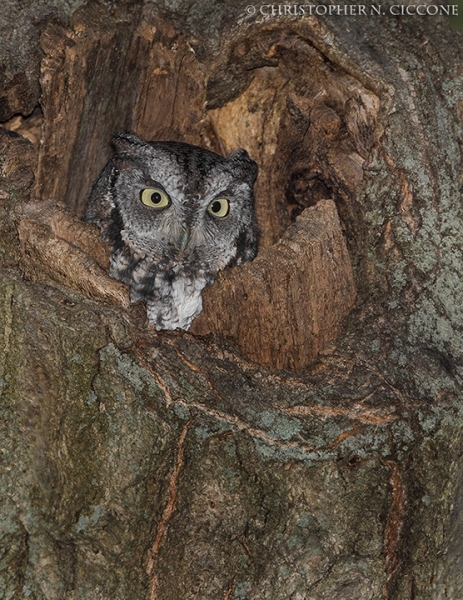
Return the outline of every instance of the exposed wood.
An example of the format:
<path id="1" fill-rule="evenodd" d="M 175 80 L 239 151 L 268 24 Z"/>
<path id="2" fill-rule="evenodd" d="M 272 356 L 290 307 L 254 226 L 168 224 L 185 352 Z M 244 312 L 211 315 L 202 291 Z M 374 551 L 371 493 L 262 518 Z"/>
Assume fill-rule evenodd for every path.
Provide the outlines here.
<path id="1" fill-rule="evenodd" d="M 270 30 L 242 41 L 242 45 L 257 48 L 273 65 L 256 70 L 248 87 L 240 96 L 209 113 L 213 125 L 227 152 L 239 146 L 245 146 L 260 164 L 261 173 L 257 185 L 257 212 L 262 231 L 261 245 L 265 247 L 275 243 L 298 214 L 321 199 L 329 198 L 335 201 L 352 239 L 359 237 L 356 192 L 363 179 L 363 167 L 368 154 L 382 132 L 377 117 L 380 105 L 379 98 L 357 80 L 335 71 L 309 41 L 294 33 Z M 235 53 L 242 47 L 237 45 Z"/>
<path id="2" fill-rule="evenodd" d="M 107 273 L 109 265 L 109 250 L 102 241 L 96 226 L 91 227 L 81 221 L 72 213 L 64 208 L 49 202 L 25 205 L 19 221 L 18 230 L 21 244 L 22 266 L 28 277 L 35 280 L 46 277 L 73 288 L 89 297 L 119 303 L 123 308 L 129 309 L 128 286 L 109 277 Z"/>
<path id="3" fill-rule="evenodd" d="M 343 320 L 353 307 L 356 295 L 351 264 L 335 205 L 332 201 L 322 200 L 313 207 L 305 210 L 277 244 L 262 251 L 254 262 L 239 269 L 229 269 L 222 273 L 214 287 L 205 290 L 203 311 L 192 324 L 191 332 L 199 334 L 213 333 L 225 337 L 235 344 L 245 356 L 270 368 L 299 370 L 315 359 L 322 348 L 339 334 Z"/>
<path id="4" fill-rule="evenodd" d="M 108 17 L 105 6 L 94 3 L 73 15 L 69 29 L 49 24 L 40 39 L 44 55 L 41 66 L 42 106 L 45 113 L 35 195 L 42 199 L 54 198 L 64 202 L 81 216 L 92 185 L 111 153 L 109 141 L 113 133 L 125 129 L 135 130 L 148 139 L 175 139 L 217 148 L 217 141 L 209 139 L 210 127 L 204 114 L 205 94 L 204 75 L 185 38 L 168 24 L 145 22 L 139 5 L 124 4 L 113 14 L 111 27 L 101 29 L 101 25 Z"/>

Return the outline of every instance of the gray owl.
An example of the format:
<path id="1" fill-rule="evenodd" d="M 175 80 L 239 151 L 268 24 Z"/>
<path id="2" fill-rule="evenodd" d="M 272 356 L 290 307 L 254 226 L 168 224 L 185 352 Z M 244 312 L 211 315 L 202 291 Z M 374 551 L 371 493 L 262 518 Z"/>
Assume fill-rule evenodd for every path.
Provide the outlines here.
<path id="1" fill-rule="evenodd" d="M 110 160 L 95 183 L 87 204 L 85 220 L 99 226 L 103 238 L 110 246 L 110 276 L 131 285 L 130 302 L 145 301 L 149 323 L 159 329 L 188 329 L 193 319 L 202 311 L 202 289 L 214 280 L 221 269 L 250 261 L 256 256 L 258 230 L 253 207 L 253 184 L 257 175 L 257 166 L 244 150 L 237 150 L 227 158 L 193 145 L 175 142 L 146 142 L 132 133 L 122 132 L 112 138 L 117 152 Z"/>

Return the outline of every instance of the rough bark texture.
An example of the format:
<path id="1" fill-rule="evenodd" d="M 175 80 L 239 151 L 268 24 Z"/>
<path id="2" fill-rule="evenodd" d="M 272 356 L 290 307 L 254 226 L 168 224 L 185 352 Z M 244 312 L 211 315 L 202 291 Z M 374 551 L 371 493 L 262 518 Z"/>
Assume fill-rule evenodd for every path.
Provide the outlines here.
<path id="1" fill-rule="evenodd" d="M 221 599 L 424 599 L 455 600 L 463 596 L 462 423 L 463 220 L 461 198 L 463 100 L 463 41 L 438 18 L 328 17 L 262 19 L 234 3 L 182 2 L 175 11 L 162 3 L 88 2 L 79 8 L 56 1 L 48 17 L 31 3 L 22 26 L 0 43 L 4 71 L 20 75 L 3 79 L 4 121 L 21 112 L 0 131 L 0 304 L 1 491 L 0 518 L 0 598 L 136 600 Z M 206 303 L 216 305 L 232 287 L 245 290 L 263 274 L 296 273 L 324 263 L 303 258 L 315 242 L 302 236 L 308 215 L 336 206 L 350 258 L 339 271 L 347 282 L 351 262 L 358 300 L 342 325 L 342 310 L 322 351 L 313 346 L 294 371 L 273 370 L 244 358 L 223 334 L 159 333 L 142 327 L 141 306 L 127 307 L 125 290 L 106 278 L 103 249 L 90 230 L 47 199 L 59 200 L 80 216 L 90 185 L 109 154 L 108 139 L 113 130 L 128 127 L 148 138 L 181 139 L 223 152 L 244 145 L 261 166 L 257 189 L 257 209 L 262 230 L 261 251 L 255 263 L 224 275 L 206 293 Z M 293 242 L 296 251 L 276 266 L 265 254 Z M 324 276 L 318 289 L 335 298 L 335 289 Z M 302 296 L 293 309 L 310 318 Z M 329 226 L 315 238 L 326 249 Z M 41 143 L 35 146 L 17 133 L 36 139 L 39 121 Z M 348 312 L 353 293 L 348 284 L 344 312 Z M 288 343 L 284 326 L 274 340 Z M 317 282 L 301 284 L 307 297 Z M 218 311 L 200 317 L 218 322 Z M 269 304 L 270 323 L 279 309 Z M 333 238 L 341 246 L 339 227 Z"/>

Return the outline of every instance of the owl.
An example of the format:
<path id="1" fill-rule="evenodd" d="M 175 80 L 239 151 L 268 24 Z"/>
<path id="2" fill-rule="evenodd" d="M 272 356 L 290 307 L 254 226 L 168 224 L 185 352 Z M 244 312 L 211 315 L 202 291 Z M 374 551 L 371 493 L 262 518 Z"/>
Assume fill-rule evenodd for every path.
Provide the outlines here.
<path id="1" fill-rule="evenodd" d="M 202 309 L 202 289 L 215 280 L 219 270 L 253 260 L 256 254 L 258 231 L 254 210 L 253 185 L 257 175 L 257 166 L 244 149 L 237 150 L 226 158 L 199 147 L 180 142 L 147 142 L 129 131 L 115 134 L 112 141 L 116 151 L 96 181 L 89 197 L 84 219 L 99 226 L 103 238 L 110 246 L 110 275 L 130 285 L 130 302 L 145 301 L 148 321 L 159 330 L 180 328 L 186 330 Z"/>

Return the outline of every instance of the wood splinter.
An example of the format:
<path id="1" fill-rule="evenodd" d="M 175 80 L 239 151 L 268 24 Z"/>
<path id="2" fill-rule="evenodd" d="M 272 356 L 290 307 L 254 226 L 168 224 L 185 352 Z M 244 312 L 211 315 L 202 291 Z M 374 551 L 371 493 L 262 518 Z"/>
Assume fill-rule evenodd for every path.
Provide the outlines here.
<path id="1" fill-rule="evenodd" d="M 103 242 L 97 229 L 82 222 L 70 211 L 63 206 L 52 201 L 36 203 L 29 203 L 23 206 L 18 226 L 18 231 L 21 245 L 22 263 L 25 274 L 33 280 L 46 280 L 51 279 L 72 288 L 90 298 L 99 298 L 111 303 L 121 304 L 126 310 L 130 307 L 128 286 L 109 277 L 108 273 L 109 259 L 109 250 Z"/>
<path id="2" fill-rule="evenodd" d="M 253 262 L 236 269 L 228 269 L 222 272 L 214 285 L 206 288 L 203 294 L 203 311 L 192 324 L 191 332 L 201 335 L 212 333 L 228 338 L 248 358 L 269 368 L 299 370 L 315 359 L 319 351 L 340 333 L 343 321 L 354 305 L 356 292 L 351 264 L 335 204 L 332 200 L 323 200 L 313 207 L 306 209 L 288 229 L 278 243 L 261 251 Z"/>

